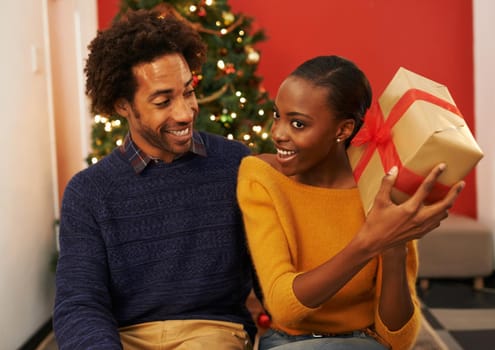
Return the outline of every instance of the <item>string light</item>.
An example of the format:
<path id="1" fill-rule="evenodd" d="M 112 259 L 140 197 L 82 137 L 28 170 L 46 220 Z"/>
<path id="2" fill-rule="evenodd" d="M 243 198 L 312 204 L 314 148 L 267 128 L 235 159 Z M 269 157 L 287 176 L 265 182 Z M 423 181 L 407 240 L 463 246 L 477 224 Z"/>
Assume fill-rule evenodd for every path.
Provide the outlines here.
<path id="1" fill-rule="evenodd" d="M 259 117 L 260 116 L 263 116 L 265 114 L 264 110 L 260 109 L 258 112 Z"/>
<path id="2" fill-rule="evenodd" d="M 94 116 L 94 119 L 95 123 L 99 123 L 106 124 L 108 122 L 108 118 L 102 116 L 98 114 Z"/>
<path id="3" fill-rule="evenodd" d="M 254 125 L 252 128 L 252 129 L 254 132 L 259 134 L 262 130 L 262 127 L 259 125 Z"/>
<path id="4" fill-rule="evenodd" d="M 224 70 L 225 68 L 225 62 L 223 60 L 219 60 L 218 62 L 217 60 L 217 66 L 219 69 Z"/>

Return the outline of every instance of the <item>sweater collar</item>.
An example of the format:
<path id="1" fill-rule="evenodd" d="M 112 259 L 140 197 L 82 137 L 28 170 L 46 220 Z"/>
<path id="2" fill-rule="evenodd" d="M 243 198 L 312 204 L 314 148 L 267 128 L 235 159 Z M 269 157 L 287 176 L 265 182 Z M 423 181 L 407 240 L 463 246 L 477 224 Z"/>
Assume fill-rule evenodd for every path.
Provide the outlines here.
<path id="1" fill-rule="evenodd" d="M 140 174 L 146 167 L 151 161 L 157 160 L 147 154 L 135 144 L 131 136 L 128 132 L 121 146 L 119 147 L 120 151 L 129 162 L 133 168 L 136 174 Z M 198 155 L 206 157 L 207 155 L 205 145 L 200 133 L 196 131 L 193 131 L 192 144 L 190 152 Z"/>

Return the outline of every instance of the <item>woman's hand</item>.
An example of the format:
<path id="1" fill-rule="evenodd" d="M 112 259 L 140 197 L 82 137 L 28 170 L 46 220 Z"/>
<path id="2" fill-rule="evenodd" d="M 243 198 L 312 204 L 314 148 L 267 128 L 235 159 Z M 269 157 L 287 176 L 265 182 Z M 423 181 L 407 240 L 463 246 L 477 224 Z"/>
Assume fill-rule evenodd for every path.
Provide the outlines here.
<path id="1" fill-rule="evenodd" d="M 391 199 L 391 192 L 398 174 L 397 167 L 393 167 L 383 179 L 380 189 L 375 199 L 374 204 L 367 217 L 362 229 L 356 237 L 369 251 L 370 255 L 376 255 L 388 249 L 414 239 L 418 239 L 440 225 L 440 222 L 448 216 L 448 211 L 453 205 L 458 195 L 464 186 L 464 182 L 460 181 L 454 185 L 443 199 L 425 206 L 424 201 L 428 196 L 438 178 L 445 169 L 445 164 L 442 163 L 433 169 L 411 197 L 402 204 L 394 204 Z"/>

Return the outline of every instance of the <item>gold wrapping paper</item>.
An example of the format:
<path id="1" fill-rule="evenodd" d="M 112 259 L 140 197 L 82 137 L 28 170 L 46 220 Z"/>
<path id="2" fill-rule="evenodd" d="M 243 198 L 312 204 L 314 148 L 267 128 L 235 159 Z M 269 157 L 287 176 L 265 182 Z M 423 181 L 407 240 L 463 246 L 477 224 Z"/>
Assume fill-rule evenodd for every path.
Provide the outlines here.
<path id="1" fill-rule="evenodd" d="M 367 132 L 365 126 L 371 125 L 371 117 L 365 116 L 365 125 L 357 135 L 347 152 L 359 189 L 365 212 L 370 210 L 381 183 L 382 178 L 392 165 L 398 165 L 401 186 L 393 187 L 392 198 L 397 204 L 405 201 L 415 190 L 421 181 L 433 167 L 442 162 L 447 163 L 447 168 L 438 180 L 438 189 L 434 189 L 430 200 L 441 198 L 449 187 L 465 177 L 475 166 L 483 156 L 482 152 L 456 106 L 447 88 L 443 85 L 401 67 L 395 75 L 378 100 L 382 115 L 382 125 L 377 127 L 378 133 L 387 134 L 387 137 L 378 136 L 360 145 L 354 142 Z M 394 149 L 397 159 L 390 156 L 390 152 L 382 152 L 383 145 L 388 137 L 388 150 Z M 399 113 L 393 109 L 402 104 L 409 98 L 410 104 Z M 387 126 L 391 126 L 390 132 L 385 131 Z M 415 182 L 409 175 L 416 175 Z"/>

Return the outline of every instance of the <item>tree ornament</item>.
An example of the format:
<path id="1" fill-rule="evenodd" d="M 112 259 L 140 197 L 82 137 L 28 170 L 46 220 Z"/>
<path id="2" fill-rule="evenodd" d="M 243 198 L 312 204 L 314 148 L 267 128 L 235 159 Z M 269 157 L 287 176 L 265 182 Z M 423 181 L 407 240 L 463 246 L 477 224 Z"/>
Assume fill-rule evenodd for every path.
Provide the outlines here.
<path id="1" fill-rule="evenodd" d="M 198 74 L 193 74 L 193 85 L 195 89 L 199 84 L 202 79 L 202 75 Z"/>
<path id="2" fill-rule="evenodd" d="M 197 15 L 200 17 L 205 17 L 206 15 L 206 9 L 204 7 L 200 7 L 197 12 Z"/>
<path id="3" fill-rule="evenodd" d="M 234 64 L 230 63 L 226 64 L 226 65 L 224 69 L 225 74 L 232 74 L 236 72 L 236 70 L 234 66 Z"/>
<path id="4" fill-rule="evenodd" d="M 265 313 L 261 313 L 258 315 L 257 322 L 258 326 L 259 326 L 262 328 L 269 328 L 271 324 L 271 319 L 269 315 Z"/>
<path id="5" fill-rule="evenodd" d="M 224 12 L 226 11 L 222 12 L 222 17 L 225 25 L 229 26 L 231 24 L 235 21 L 235 16 L 230 12 Z"/>
<path id="6" fill-rule="evenodd" d="M 246 63 L 251 64 L 249 65 L 256 64 L 260 61 L 260 54 L 251 46 L 247 46 L 245 47 L 246 57 Z"/>

